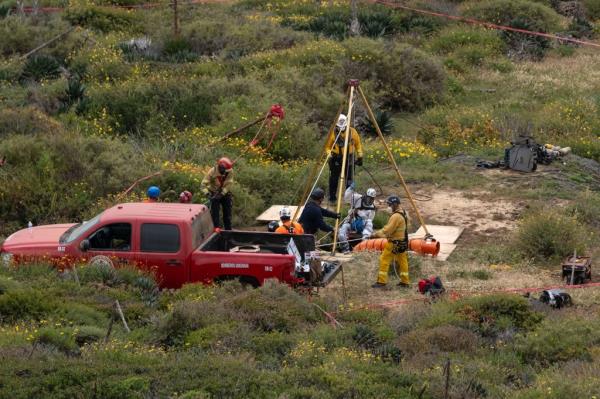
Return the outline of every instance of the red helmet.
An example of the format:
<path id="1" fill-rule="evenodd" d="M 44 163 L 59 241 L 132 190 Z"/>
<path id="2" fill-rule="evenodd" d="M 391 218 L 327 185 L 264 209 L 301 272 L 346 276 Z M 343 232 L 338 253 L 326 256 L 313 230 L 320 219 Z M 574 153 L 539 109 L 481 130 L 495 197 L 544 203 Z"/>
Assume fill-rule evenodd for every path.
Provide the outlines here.
<path id="1" fill-rule="evenodd" d="M 192 193 L 186 190 L 186 191 L 181 192 L 179 196 L 179 202 L 182 203 L 191 203 L 192 199 Z"/>
<path id="2" fill-rule="evenodd" d="M 217 165 L 222 167 L 227 171 L 231 170 L 233 167 L 233 163 L 230 159 L 226 157 L 223 157 L 218 160 Z"/>

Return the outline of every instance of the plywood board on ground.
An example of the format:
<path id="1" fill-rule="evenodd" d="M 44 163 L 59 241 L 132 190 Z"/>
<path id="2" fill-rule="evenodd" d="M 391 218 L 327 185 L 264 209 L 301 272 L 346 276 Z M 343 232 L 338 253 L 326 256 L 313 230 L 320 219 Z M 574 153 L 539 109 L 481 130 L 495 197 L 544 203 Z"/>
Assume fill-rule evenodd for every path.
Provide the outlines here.
<path id="1" fill-rule="evenodd" d="M 454 244 L 458 239 L 464 230 L 464 227 L 458 226 L 431 225 L 430 225 L 427 225 L 427 228 L 430 234 L 438 241 L 443 244 Z M 422 226 L 415 233 L 410 235 L 416 237 L 422 237 L 425 235 L 425 231 Z"/>
<path id="2" fill-rule="evenodd" d="M 440 251 L 437 256 L 433 259 L 440 261 L 446 261 L 448 258 L 456 248 L 457 246 L 456 244 L 442 243 L 440 245 Z"/>
<path id="3" fill-rule="evenodd" d="M 292 217 L 296 211 L 297 206 L 280 205 L 273 205 L 256 218 L 257 221 L 267 222 L 280 219 L 279 213 L 284 207 L 288 207 L 291 211 Z M 300 214 L 304 208 L 301 206 Z"/>

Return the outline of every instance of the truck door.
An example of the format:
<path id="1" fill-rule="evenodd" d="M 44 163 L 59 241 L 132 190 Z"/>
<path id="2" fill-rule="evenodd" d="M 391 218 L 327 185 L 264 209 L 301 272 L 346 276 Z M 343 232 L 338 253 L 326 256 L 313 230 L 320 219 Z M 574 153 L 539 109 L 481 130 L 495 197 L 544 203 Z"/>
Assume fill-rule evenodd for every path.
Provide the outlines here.
<path id="1" fill-rule="evenodd" d="M 160 286 L 164 288 L 178 288 L 188 281 L 188 266 L 186 262 L 189 249 L 186 244 L 181 226 L 177 224 L 161 223 L 140 223 L 140 246 L 137 258 L 137 262 L 145 267 L 154 271 L 159 281 Z"/>
<path id="2" fill-rule="evenodd" d="M 86 238 L 89 244 L 88 250 L 85 255 L 89 263 L 103 263 L 115 266 L 126 264 L 135 261 L 135 253 L 132 247 L 132 235 L 133 231 L 131 223 L 120 222 L 105 225 L 96 229 L 90 234 Z"/>

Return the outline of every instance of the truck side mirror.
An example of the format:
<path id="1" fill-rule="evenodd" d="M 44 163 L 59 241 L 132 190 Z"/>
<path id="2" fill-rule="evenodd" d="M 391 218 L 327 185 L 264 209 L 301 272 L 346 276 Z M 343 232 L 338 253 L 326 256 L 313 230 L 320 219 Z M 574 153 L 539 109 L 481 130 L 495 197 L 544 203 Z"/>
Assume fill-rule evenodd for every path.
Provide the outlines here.
<path id="1" fill-rule="evenodd" d="M 81 241 L 79 247 L 82 252 L 84 252 L 88 251 L 90 247 L 90 243 L 88 239 L 85 239 Z"/>

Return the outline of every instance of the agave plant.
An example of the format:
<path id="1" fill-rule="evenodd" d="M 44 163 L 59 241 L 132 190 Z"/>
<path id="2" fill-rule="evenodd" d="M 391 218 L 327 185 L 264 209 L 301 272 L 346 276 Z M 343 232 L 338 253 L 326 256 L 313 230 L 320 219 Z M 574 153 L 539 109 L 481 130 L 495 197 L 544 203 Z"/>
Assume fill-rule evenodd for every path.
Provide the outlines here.
<path id="1" fill-rule="evenodd" d="M 43 79 L 52 79 L 57 78 L 60 74 L 60 65 L 54 57 L 46 55 L 37 55 L 27 59 L 21 77 L 21 81 L 39 81 Z"/>
<path id="2" fill-rule="evenodd" d="M 393 121 L 389 112 L 384 110 L 375 110 L 374 115 L 381 132 L 385 135 L 391 134 L 394 127 Z M 376 136 L 377 132 L 375 127 L 369 118 L 366 121 L 365 128 L 366 132 L 372 135 Z"/>

